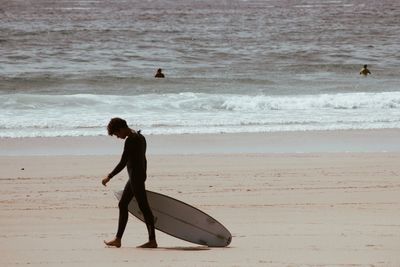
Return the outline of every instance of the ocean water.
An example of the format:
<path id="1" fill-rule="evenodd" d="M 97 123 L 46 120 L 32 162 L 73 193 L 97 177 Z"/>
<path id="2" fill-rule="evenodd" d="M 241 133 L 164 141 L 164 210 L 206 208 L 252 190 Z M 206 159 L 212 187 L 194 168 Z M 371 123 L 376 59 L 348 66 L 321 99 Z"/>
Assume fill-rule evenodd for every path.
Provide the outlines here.
<path id="1" fill-rule="evenodd" d="M 118 116 L 125 118 L 131 126 L 148 134 L 297 131 L 318 130 L 400 128 L 400 2 L 388 0 L 367 1 L 353 0 L 249 0 L 245 1 L 185 0 L 120 0 L 15 0 L 0 2 L 0 137 L 62 136 L 105 135 L 109 118 Z M 373 74 L 362 78 L 358 71 L 366 63 Z M 157 68 L 162 68 L 167 78 L 155 80 L 154 75 Z"/>

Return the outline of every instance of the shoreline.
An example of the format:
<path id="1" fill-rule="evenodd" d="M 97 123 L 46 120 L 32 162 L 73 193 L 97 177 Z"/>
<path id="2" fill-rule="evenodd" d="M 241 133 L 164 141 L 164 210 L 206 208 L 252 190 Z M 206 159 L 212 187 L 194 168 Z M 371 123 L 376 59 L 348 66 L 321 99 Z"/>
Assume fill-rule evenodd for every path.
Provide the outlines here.
<path id="1" fill-rule="evenodd" d="M 273 153 L 306 153 L 379 152 L 400 152 L 400 129 L 370 129 L 368 130 L 343 130 L 321 131 L 283 132 L 255 133 L 237 133 L 203 134 L 155 135 L 145 135 L 148 143 L 147 155 L 175 155 L 206 154 L 222 154 L 231 153 L 235 154 L 250 153 L 266 154 Z M 81 136 L 79 137 L 37 137 L 15 138 L 0 138 L 0 156 L 83 155 L 115 155 L 120 154 L 123 147 L 123 141 L 109 136 Z"/>

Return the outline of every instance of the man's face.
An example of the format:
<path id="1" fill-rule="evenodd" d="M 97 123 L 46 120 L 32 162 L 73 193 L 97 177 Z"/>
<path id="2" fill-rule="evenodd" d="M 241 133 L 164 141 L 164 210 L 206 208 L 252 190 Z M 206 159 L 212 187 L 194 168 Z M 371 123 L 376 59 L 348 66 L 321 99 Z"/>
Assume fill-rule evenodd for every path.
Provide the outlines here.
<path id="1" fill-rule="evenodd" d="M 125 136 L 124 131 L 121 130 L 123 129 L 119 129 L 119 130 L 114 133 L 114 134 L 117 138 L 124 139 L 126 138 L 126 134 Z"/>

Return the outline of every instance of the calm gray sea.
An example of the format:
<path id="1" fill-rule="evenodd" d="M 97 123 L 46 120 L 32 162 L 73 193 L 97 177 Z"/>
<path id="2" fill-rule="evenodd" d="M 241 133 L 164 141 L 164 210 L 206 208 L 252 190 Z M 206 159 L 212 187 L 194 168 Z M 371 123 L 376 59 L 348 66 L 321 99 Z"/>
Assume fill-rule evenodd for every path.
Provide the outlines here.
<path id="1" fill-rule="evenodd" d="M 343 0 L 332 1 L 314 0 L 229 1 L 157 0 L 151 1 L 115 0 L 0 0 L 0 137 L 79 135 L 105 135 L 104 127 L 110 117 L 119 116 L 126 118 L 135 128 L 142 128 L 145 133 L 200 133 L 351 129 L 400 128 L 400 1 L 382 0 L 377 1 Z M 358 71 L 366 63 L 373 74 L 362 78 Z M 167 78 L 158 80 L 153 77 L 157 68 L 162 68 Z"/>

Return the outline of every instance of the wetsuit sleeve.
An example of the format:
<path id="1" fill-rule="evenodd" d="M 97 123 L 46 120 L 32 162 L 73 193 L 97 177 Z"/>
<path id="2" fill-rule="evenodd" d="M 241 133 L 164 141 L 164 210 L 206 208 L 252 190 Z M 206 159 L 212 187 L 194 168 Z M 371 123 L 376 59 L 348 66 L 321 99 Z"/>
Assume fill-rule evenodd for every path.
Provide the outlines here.
<path id="1" fill-rule="evenodd" d="M 124 148 L 124 150 L 121 157 L 120 161 L 114 169 L 108 176 L 110 179 L 114 176 L 118 174 L 120 171 L 124 169 L 127 164 L 128 160 L 129 150 L 129 146 L 128 139 L 125 143 Z"/>

